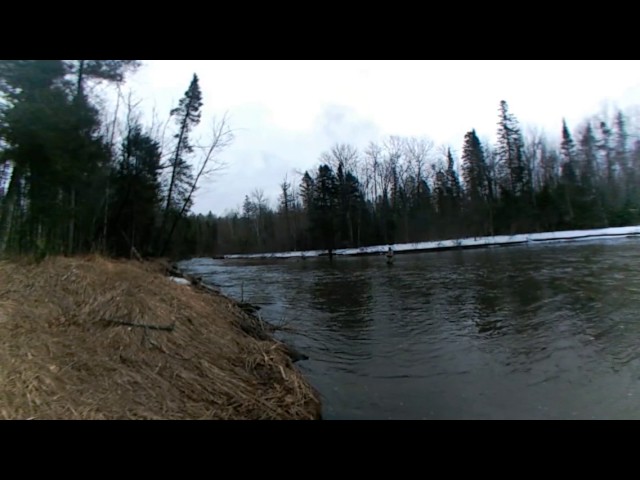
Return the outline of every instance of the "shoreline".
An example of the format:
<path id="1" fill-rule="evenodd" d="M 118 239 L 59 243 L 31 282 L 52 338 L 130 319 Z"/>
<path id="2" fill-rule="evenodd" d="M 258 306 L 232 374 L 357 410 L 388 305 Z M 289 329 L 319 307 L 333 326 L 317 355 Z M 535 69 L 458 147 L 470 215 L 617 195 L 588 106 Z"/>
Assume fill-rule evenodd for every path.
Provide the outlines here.
<path id="1" fill-rule="evenodd" d="M 508 235 L 476 237 L 470 237 L 437 241 L 389 244 L 355 248 L 337 249 L 332 252 L 334 256 L 359 256 L 384 254 L 391 247 L 394 253 L 420 253 L 432 251 L 441 251 L 457 249 L 468 249 L 498 247 L 515 245 L 578 241 L 614 238 L 636 237 L 640 236 L 640 226 L 631 226 L 629 227 L 616 227 L 597 229 L 574 230 Z M 320 250 L 277 252 L 249 254 L 231 254 L 213 258 L 228 260 L 243 259 L 278 259 L 323 257 L 329 255 L 328 250 Z"/>
<path id="2" fill-rule="evenodd" d="M 263 319 L 258 312 L 262 308 L 258 305 L 255 305 L 248 302 L 242 302 L 222 293 L 220 289 L 204 282 L 202 278 L 187 273 L 179 267 L 176 262 L 169 264 L 162 261 L 160 264 L 164 267 L 170 280 L 178 284 L 189 285 L 196 289 L 204 290 L 205 292 L 223 297 L 243 313 L 240 317 L 240 328 L 246 333 L 261 341 L 269 341 L 278 345 L 291 360 L 294 363 L 310 358 L 285 342 L 276 339 L 272 334 L 280 328 L 268 321 Z"/>
<path id="3" fill-rule="evenodd" d="M 0 384 L 0 418 L 15 419 L 322 419 L 320 395 L 293 364 L 300 354 L 276 339 L 270 326 L 262 321 L 249 304 L 244 305 L 193 279 L 176 280 L 177 271 L 164 261 L 115 260 L 97 256 L 49 257 L 37 263 L 28 257 L 0 260 Z"/>

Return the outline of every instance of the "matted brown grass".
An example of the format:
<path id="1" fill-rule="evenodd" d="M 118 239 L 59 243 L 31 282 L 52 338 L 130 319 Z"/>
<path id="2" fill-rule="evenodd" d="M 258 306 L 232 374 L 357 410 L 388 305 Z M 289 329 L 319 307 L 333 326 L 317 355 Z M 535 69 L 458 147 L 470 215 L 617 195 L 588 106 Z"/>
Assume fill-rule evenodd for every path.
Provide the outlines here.
<path id="1" fill-rule="evenodd" d="M 0 419 L 314 419 L 320 417 L 320 403 L 317 394 L 292 364 L 280 343 L 270 340 L 260 341 L 244 333 L 239 326 L 244 314 L 234 301 L 171 282 L 158 265 L 110 260 L 95 256 L 79 258 L 49 257 L 38 265 L 25 261 L 0 261 Z M 173 329 L 163 330 L 124 325 L 130 323 Z"/>

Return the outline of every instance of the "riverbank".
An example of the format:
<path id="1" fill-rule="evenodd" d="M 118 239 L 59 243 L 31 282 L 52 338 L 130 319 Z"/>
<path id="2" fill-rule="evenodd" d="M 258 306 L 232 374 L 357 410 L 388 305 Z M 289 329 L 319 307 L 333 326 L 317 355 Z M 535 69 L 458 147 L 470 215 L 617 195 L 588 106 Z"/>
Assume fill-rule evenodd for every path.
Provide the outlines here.
<path id="1" fill-rule="evenodd" d="M 259 320 L 247 313 L 240 304 L 210 289 L 199 288 L 189 282 L 178 282 L 166 275 L 166 268 L 163 264 L 110 260 L 95 256 L 76 258 L 51 257 L 38 264 L 26 260 L 0 261 L 0 419 L 320 419 L 320 397 L 294 366 L 287 347 L 273 338 Z"/>
<path id="2" fill-rule="evenodd" d="M 635 236 L 640 235 L 640 226 L 549 232 L 496 236 L 475 237 L 437 241 L 381 245 L 356 248 L 338 249 L 333 251 L 333 255 L 342 256 L 375 255 L 387 252 L 390 246 L 397 253 L 407 253 L 488 247 L 535 243 L 589 240 L 608 238 Z M 328 250 L 313 250 L 254 254 L 237 254 L 225 255 L 223 259 L 293 258 L 300 258 L 324 256 L 328 255 Z"/>

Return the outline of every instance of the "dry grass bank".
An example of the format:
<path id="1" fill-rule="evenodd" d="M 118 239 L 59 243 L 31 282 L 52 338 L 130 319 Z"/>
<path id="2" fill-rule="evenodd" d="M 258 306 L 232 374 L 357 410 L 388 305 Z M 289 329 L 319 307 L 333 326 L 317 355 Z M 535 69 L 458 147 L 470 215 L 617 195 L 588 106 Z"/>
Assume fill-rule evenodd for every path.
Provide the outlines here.
<path id="1" fill-rule="evenodd" d="M 48 258 L 38 265 L 28 261 L 0 261 L 0 418 L 71 419 L 313 419 L 321 416 L 318 395 L 294 367 L 281 344 L 271 340 L 259 340 L 243 332 L 240 326 L 248 317 L 228 298 L 199 291 L 192 287 L 170 282 L 160 265 L 108 260 L 96 256 L 80 258 Z"/>

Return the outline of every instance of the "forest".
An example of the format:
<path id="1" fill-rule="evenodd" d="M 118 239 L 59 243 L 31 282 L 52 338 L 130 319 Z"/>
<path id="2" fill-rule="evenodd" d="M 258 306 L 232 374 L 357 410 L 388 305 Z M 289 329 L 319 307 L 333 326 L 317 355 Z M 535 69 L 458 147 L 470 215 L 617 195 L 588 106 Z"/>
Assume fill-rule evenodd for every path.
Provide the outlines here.
<path id="1" fill-rule="evenodd" d="M 379 143 L 371 142 L 363 152 L 348 144 L 338 144 L 320 155 L 317 168 L 301 173 L 297 180 L 284 178 L 280 184 L 280 196 L 272 206 L 261 190 L 257 189 L 246 195 L 242 207 L 223 216 L 190 215 L 184 239 L 193 255 L 205 255 L 345 248 L 483 236 L 637 225 L 640 221 L 640 143 L 628 116 L 619 110 L 607 119 L 601 115 L 585 120 L 573 133 L 564 119 L 559 127 L 559 141 L 548 138 L 541 132 L 526 134 L 505 100 L 497 106 L 496 143 L 481 142 L 475 130 L 467 131 L 459 159 L 448 146 L 437 146 L 427 138 L 407 138 L 392 136 Z"/>
<path id="2" fill-rule="evenodd" d="M 216 173 L 222 165 L 219 154 L 234 138 L 225 118 L 211 121 L 211 128 L 204 142 L 192 140 L 192 133 L 201 121 L 202 92 L 196 73 L 178 103 L 162 120 L 155 114 L 150 125 L 143 125 L 140 103 L 131 92 L 127 96 L 121 91 L 126 79 L 140 67 L 141 62 L 129 60 L 1 60 L 0 65 L 0 254 L 35 254 L 38 258 L 58 254 L 70 255 L 93 252 L 113 256 L 176 256 L 190 253 L 183 250 L 184 222 L 193 204 L 198 185 Z M 115 109 L 105 100 L 108 90 L 117 91 Z"/>
<path id="3" fill-rule="evenodd" d="M 539 132 L 526 134 L 505 100 L 497 105 L 495 142 L 481 141 L 473 128 L 465 134 L 459 156 L 451 146 L 436 146 L 428 137 L 410 138 L 391 136 L 360 150 L 351 144 L 336 144 L 325 152 L 309 152 L 310 158 L 318 158 L 317 166 L 292 177 L 283 174 L 278 199 L 269 200 L 262 191 L 248 186 L 242 207 L 222 215 L 192 213 L 199 186 L 223 174 L 222 152 L 233 142 L 233 133 L 225 117 L 211 119 L 211 127 L 204 141 L 193 139 L 193 132 L 202 120 L 202 89 L 195 73 L 180 100 L 164 119 L 155 114 L 150 124 L 144 124 L 140 104 L 133 93 L 124 94 L 122 87 L 142 62 L 129 60 L 4 60 L 0 62 L 0 254 L 70 255 L 95 251 L 111 256 L 182 257 L 315 249 L 329 249 L 479 236 L 632 225 L 640 223 L 640 143 L 631 116 L 617 110 L 610 118 L 595 116 L 572 128 L 564 121 L 558 126 L 559 142 Z M 117 91 L 115 109 L 104 100 L 104 90 Z"/>

